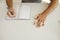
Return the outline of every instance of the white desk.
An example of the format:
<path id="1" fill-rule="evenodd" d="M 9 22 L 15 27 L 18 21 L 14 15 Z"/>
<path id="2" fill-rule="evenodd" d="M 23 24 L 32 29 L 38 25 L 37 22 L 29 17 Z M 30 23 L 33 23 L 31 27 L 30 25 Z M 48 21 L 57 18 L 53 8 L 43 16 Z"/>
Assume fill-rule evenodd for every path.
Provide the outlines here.
<path id="1" fill-rule="evenodd" d="M 45 26 L 40 28 L 36 28 L 33 24 L 33 19 L 34 21 L 33 17 L 38 13 L 41 11 L 42 13 L 42 10 L 46 7 L 44 6 L 49 6 L 44 3 L 41 4 L 37 3 L 30 3 L 32 4 L 28 4 L 31 5 L 31 20 L 4 20 L 0 20 L 0 40 L 60 40 L 59 36 L 60 37 L 59 31 L 60 33 L 60 23 L 59 25 L 60 17 L 60 5 L 58 5 L 58 6 L 48 17 L 45 22 Z M 5 19 L 4 18 L 4 13 L 6 13 L 6 9 L 3 5 L 2 7 L 3 4 L 1 4 L 0 9 L 0 17 L 1 15 L 0 19 L 3 19 L 1 18 Z"/>

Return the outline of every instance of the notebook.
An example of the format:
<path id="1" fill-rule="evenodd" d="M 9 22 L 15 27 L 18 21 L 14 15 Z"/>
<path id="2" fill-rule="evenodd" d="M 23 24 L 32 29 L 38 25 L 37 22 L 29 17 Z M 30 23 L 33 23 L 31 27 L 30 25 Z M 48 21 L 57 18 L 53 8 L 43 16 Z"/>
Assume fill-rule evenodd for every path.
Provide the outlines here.
<path id="1" fill-rule="evenodd" d="M 21 4 L 21 7 L 15 5 L 16 15 L 16 17 L 14 18 L 10 18 L 10 17 L 6 15 L 6 19 L 10 20 L 14 19 L 12 20 L 29 20 L 30 18 L 30 13 L 31 9 L 30 5 L 23 4 L 22 6 Z"/>

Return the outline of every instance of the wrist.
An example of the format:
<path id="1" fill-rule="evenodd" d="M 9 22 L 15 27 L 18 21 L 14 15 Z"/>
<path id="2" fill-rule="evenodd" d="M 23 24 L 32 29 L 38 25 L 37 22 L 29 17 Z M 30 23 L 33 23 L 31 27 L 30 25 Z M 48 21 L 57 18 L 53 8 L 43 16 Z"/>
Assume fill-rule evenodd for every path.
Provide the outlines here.
<path id="1" fill-rule="evenodd" d="M 48 12 L 43 12 L 42 14 L 46 16 L 48 15 Z"/>

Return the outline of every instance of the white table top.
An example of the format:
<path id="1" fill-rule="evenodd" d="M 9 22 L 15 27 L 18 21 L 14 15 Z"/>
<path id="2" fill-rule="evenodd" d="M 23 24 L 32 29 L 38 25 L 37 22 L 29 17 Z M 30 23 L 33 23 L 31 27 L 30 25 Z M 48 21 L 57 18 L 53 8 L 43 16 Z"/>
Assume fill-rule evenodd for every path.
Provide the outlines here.
<path id="1" fill-rule="evenodd" d="M 60 33 L 59 35 L 60 25 L 59 23 L 60 19 L 60 5 L 58 5 L 58 6 L 47 18 L 45 22 L 45 26 L 40 28 L 36 28 L 33 24 L 34 21 L 32 20 L 34 20 L 33 17 L 40 12 L 42 12 L 44 8 L 47 8 L 44 6 L 49 6 L 43 3 L 42 4 L 38 3 L 30 3 L 32 4 L 29 3 L 30 6 L 31 4 L 31 10 L 32 8 L 31 12 L 32 10 L 31 15 L 31 20 L 0 20 L 0 40 L 59 40 Z M 6 8 L 4 6 L 0 6 L 0 17 L 1 15 L 0 19 L 2 19 L 3 16 L 4 18 L 4 13 L 6 13 Z M 3 11 L 4 11 L 4 12 L 3 13 Z"/>

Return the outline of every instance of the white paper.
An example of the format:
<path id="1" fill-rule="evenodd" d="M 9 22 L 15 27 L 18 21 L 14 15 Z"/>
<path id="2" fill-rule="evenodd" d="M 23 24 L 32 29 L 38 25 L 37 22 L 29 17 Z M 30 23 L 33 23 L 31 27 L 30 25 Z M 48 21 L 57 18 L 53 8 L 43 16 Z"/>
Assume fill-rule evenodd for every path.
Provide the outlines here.
<path id="1" fill-rule="evenodd" d="M 30 19 L 30 6 L 28 5 L 22 5 L 21 10 L 19 12 L 19 19 Z"/>
<path id="2" fill-rule="evenodd" d="M 18 20 L 22 19 L 22 20 L 26 19 L 30 19 L 30 6 L 25 4 L 24 4 L 22 5 L 20 6 L 22 7 L 16 6 L 15 7 L 16 13 L 16 17 L 15 18 L 11 18 L 7 16 L 6 15 L 6 19 L 11 19 L 9 20 L 16 19 L 20 19 Z"/>

